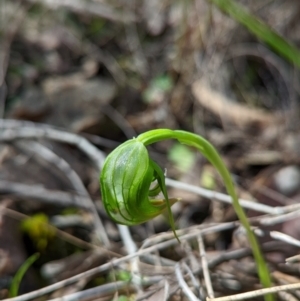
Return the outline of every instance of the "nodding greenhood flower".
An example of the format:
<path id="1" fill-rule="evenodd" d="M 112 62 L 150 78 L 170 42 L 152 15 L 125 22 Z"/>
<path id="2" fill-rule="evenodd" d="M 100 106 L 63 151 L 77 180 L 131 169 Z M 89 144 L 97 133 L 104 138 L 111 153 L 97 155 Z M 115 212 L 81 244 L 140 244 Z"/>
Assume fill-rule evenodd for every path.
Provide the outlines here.
<path id="1" fill-rule="evenodd" d="M 136 225 L 147 221 L 157 216 L 167 209 L 169 217 L 170 224 L 176 238 L 179 240 L 176 234 L 174 222 L 170 206 L 180 199 L 169 199 L 165 184 L 165 177 L 163 171 L 154 161 L 150 159 L 146 146 L 156 142 L 168 139 L 176 139 L 181 143 L 194 147 L 204 155 L 219 172 L 223 179 L 228 193 L 232 198 L 232 204 L 241 223 L 246 230 L 258 268 L 258 275 L 264 287 L 270 287 L 271 283 L 270 274 L 255 235 L 252 230 L 248 219 L 239 203 L 237 195 L 229 172 L 218 153 L 215 149 L 207 140 L 200 136 L 189 132 L 165 129 L 158 129 L 143 133 L 136 138 L 130 140 L 124 143 L 114 150 L 107 158 L 101 173 L 100 179 L 103 203 L 109 215 L 115 222 L 126 225 Z M 265 299 L 269 301 L 273 299 L 272 295 Z M 152 182 L 158 183 L 151 189 Z M 157 197 L 161 191 L 163 198 Z"/>
<path id="2" fill-rule="evenodd" d="M 169 199 L 165 185 L 165 177 L 162 170 L 149 156 L 147 149 L 143 143 L 134 138 L 124 143 L 115 149 L 107 158 L 103 167 L 100 179 L 103 202 L 108 215 L 117 223 L 127 225 L 134 225 L 143 223 L 161 214 L 166 209 L 168 210 L 178 199 Z M 164 199 L 157 196 L 162 192 Z M 173 222 L 171 213 L 169 216 L 171 220 L 171 226 Z M 153 188 L 150 187 L 157 181 Z"/>

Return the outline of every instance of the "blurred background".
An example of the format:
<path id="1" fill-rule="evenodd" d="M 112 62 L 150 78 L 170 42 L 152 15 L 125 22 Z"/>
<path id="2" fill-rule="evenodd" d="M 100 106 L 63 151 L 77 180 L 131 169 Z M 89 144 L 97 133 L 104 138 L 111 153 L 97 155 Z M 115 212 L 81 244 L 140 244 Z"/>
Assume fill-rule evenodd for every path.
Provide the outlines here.
<path id="1" fill-rule="evenodd" d="M 240 197 L 273 207 L 297 204 L 300 198 L 299 72 L 300 62 L 300 2 L 295 0 L 226 1 L 216 0 L 93 0 L 0 0 L 0 116 L 3 120 L 0 129 L 0 204 L 4 209 L 0 213 L 0 292 L 2 298 L 6 298 L 14 275 L 26 258 L 39 251 L 40 257 L 26 275 L 20 287 L 22 293 L 72 276 L 107 261 L 115 255 L 107 253 L 94 254 L 88 245 L 81 245 L 58 234 L 57 229 L 90 244 L 94 243 L 91 233 L 92 216 L 81 208 L 61 204 L 59 196 L 45 203 L 42 196 L 27 195 L 40 187 L 50 192 L 76 193 L 63 169 L 57 168 L 60 159 L 75 171 L 87 192 L 96 205 L 110 242 L 109 251 L 126 254 L 118 229 L 107 217 L 101 204 L 98 180 L 99 172 L 85 155 L 75 147 L 67 144 L 42 139 L 33 147 L 36 140 L 13 139 L 8 142 L 1 135 L 11 119 L 40 123 L 81 135 L 106 155 L 122 142 L 150 129 L 165 128 L 186 130 L 204 136 L 219 150 L 234 178 Z M 194 150 L 173 141 L 167 141 L 149 147 L 150 156 L 167 170 L 167 176 L 176 180 L 217 191 L 225 192 L 222 180 L 206 160 Z M 237 219 L 231 206 L 172 187 L 169 192 L 171 196 L 181 197 L 183 201 L 173 207 L 177 228 L 182 229 L 203 223 L 226 223 Z M 258 281 L 249 271 L 239 271 L 250 276 L 242 283 L 235 264 L 224 268 L 238 284 L 221 282 L 229 277 L 216 271 L 214 287 L 221 295 L 252 289 Z M 247 243 L 241 243 L 233 229 L 205 237 L 207 252 L 222 252 L 231 248 L 248 247 Z M 160 217 L 151 223 L 130 228 L 133 239 L 139 247 L 145 239 L 170 228 L 166 219 Z M 191 241 L 185 245 L 164 249 L 160 255 L 175 262 L 186 258 L 196 248 Z M 272 226 L 268 231 L 275 230 L 300 240 L 300 225 L 295 216 Z M 56 296 L 107 283 L 117 278 L 111 271 L 106 274 L 87 280 L 81 285 L 60 291 Z M 298 249 L 278 243 L 276 250 L 269 259 L 278 268 L 288 256 L 297 254 Z M 118 289 L 112 290 L 107 298 L 96 300 L 135 300 L 134 289 L 127 288 L 126 299 L 112 299 Z M 47 155 L 41 157 L 41 147 L 50 150 L 57 157 L 51 161 Z M 86 256 L 92 260 L 90 265 L 78 265 Z M 129 277 L 118 272 L 118 280 Z M 31 126 L 27 123 L 18 123 L 18 127 Z M 249 216 L 254 217 L 258 214 L 248 210 Z M 263 244 L 272 240 L 268 237 L 263 239 Z M 54 270 L 53 260 L 60 269 Z"/>

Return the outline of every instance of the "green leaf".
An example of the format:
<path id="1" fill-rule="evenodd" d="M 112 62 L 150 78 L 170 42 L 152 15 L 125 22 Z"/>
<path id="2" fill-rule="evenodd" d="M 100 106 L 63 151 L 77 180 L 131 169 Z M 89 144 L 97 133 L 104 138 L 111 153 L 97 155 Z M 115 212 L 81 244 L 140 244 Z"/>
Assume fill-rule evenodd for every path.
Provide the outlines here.
<path id="1" fill-rule="evenodd" d="M 230 0 L 209 0 L 213 3 L 220 9 L 231 16 L 234 19 L 243 25 L 258 38 L 264 42 L 268 45 L 275 51 L 290 62 L 294 64 L 300 68 L 300 51 L 296 47 L 274 31 L 266 24 L 250 13 L 247 12 L 243 6 L 239 5 L 236 1 Z"/>
<path id="2" fill-rule="evenodd" d="M 29 268 L 39 257 L 40 256 L 39 253 L 35 253 L 26 260 L 21 266 L 13 278 L 12 282 L 9 289 L 9 296 L 12 297 L 16 297 L 18 294 L 19 287 L 22 280 L 25 274 Z"/>

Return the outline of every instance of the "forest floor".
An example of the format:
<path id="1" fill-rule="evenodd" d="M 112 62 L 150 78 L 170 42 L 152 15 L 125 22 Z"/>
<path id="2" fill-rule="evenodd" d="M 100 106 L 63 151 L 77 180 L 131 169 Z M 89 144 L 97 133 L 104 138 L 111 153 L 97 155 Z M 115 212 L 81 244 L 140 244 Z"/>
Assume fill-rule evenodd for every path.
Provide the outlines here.
<path id="1" fill-rule="evenodd" d="M 162 215 L 147 223 L 127 228 L 118 226 L 107 216 L 101 201 L 99 174 L 106 155 L 121 143 L 151 129 L 166 128 L 189 131 L 205 137 L 216 147 L 231 173 L 239 196 L 256 233 L 269 266 L 274 286 L 299 283 L 300 213 L 300 173 L 299 70 L 247 30 L 208 1 L 126 0 L 23 0 L 17 1 L 1 0 L 0 5 L 0 270 L 0 299 L 10 300 L 202 300 L 254 291 L 261 288 L 248 239 L 238 221 L 218 172 L 195 150 L 175 141 L 165 141 L 149 146 L 150 157 L 166 170 L 169 195 L 182 199 L 172 207 L 180 245 L 174 237 L 166 216 Z M 300 4 L 296 1 L 245 1 L 242 5 L 287 40 L 300 48 Z M 16 274 L 29 257 L 33 262 L 15 291 L 11 287 L 16 281 Z M 277 298 L 283 300 L 300 300 L 300 291 L 279 292 Z M 205 276 L 210 274 L 211 284 Z"/>

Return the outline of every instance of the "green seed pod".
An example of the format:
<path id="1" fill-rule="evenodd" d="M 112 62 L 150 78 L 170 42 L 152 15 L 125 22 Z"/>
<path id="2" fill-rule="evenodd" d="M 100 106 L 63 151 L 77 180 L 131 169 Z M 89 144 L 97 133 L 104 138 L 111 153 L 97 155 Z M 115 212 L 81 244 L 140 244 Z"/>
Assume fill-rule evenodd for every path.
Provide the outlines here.
<path id="1" fill-rule="evenodd" d="M 101 173 L 100 180 L 103 202 L 108 215 L 117 223 L 127 225 L 136 225 L 147 221 L 162 213 L 166 208 L 168 208 L 178 200 L 174 199 L 169 200 L 166 192 L 164 174 L 158 165 L 149 158 L 148 152 L 144 144 L 136 139 L 131 139 L 118 147 L 108 156 L 105 162 Z M 157 184 L 154 188 L 150 189 L 151 183 L 157 179 Z M 154 198 L 162 191 L 164 199 Z"/>

